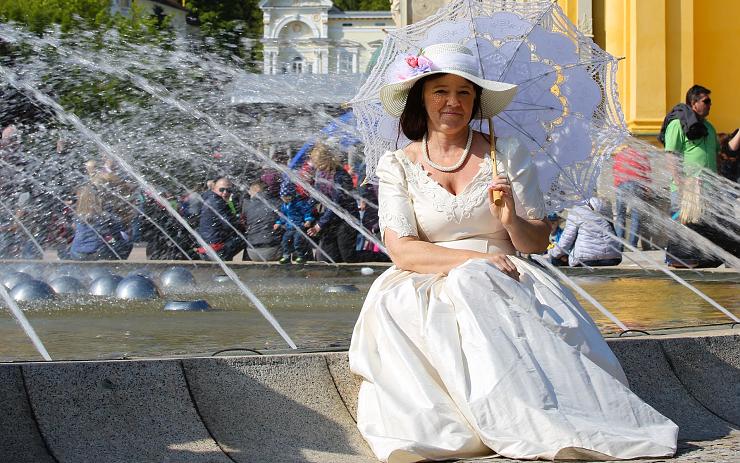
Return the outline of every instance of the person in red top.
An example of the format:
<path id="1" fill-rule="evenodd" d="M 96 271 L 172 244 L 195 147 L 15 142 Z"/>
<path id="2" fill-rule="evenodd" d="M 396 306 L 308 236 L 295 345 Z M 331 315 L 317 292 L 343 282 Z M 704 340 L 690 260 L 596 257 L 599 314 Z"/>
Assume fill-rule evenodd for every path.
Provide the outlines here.
<path id="1" fill-rule="evenodd" d="M 640 223 L 640 214 L 638 209 L 635 205 L 636 199 L 645 200 L 648 195 L 648 184 L 650 180 L 650 163 L 646 155 L 628 147 L 624 147 L 615 154 L 613 171 L 614 175 L 614 184 L 616 191 L 616 209 L 615 232 L 621 238 L 626 238 L 625 233 L 627 210 L 628 204 L 630 209 L 630 228 L 628 240 L 631 245 L 636 247 L 639 239 Z"/>

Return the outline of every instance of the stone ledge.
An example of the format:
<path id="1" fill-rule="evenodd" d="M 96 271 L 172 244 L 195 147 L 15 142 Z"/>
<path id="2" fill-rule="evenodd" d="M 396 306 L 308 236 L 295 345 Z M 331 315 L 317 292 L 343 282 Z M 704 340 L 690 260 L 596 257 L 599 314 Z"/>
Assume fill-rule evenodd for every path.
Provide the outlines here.
<path id="1" fill-rule="evenodd" d="M 350 373 L 346 352 L 204 358 L 0 364 L 0 393 L 2 397 L 0 427 L 5 436 L 0 448 L 0 461 L 113 461 L 245 462 L 249 461 L 362 462 L 374 461 L 354 424 L 358 378 Z M 624 367 L 634 392 L 681 426 L 681 443 L 678 458 L 658 461 L 695 462 L 740 462 L 740 433 L 737 419 L 740 414 L 740 402 L 737 398 L 740 370 L 740 336 L 736 330 L 718 330 L 706 333 L 622 338 L 607 340 Z"/>

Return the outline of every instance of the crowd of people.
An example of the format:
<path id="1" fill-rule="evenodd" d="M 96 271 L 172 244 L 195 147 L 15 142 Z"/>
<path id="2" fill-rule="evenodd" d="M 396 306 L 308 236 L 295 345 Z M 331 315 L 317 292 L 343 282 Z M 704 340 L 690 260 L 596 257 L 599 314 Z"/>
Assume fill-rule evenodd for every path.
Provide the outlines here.
<path id="1" fill-rule="evenodd" d="M 375 236 L 378 227 L 377 196 L 373 185 L 363 185 L 363 178 L 350 166 L 343 163 L 341 152 L 319 142 L 314 146 L 308 159 L 296 173 L 301 179 L 295 182 L 282 173 L 269 169 L 251 173 L 252 180 L 235 185 L 237 179 L 224 176 L 206 180 L 201 188 L 175 195 L 161 191 L 159 200 L 131 181 L 105 156 L 84 162 L 79 179 L 69 176 L 65 180 L 44 178 L 52 166 L 34 180 L 13 156 L 22 157 L 19 135 L 13 126 L 2 131 L 2 157 L 12 175 L 29 175 L 29 180 L 20 191 L 3 190 L 7 207 L 0 225 L 0 258 L 41 259 L 45 250 L 56 249 L 60 258 L 78 260 L 128 259 L 135 243 L 146 243 L 146 258 L 158 260 L 203 259 L 235 259 L 300 264 L 313 260 L 336 262 L 384 261 L 389 260 L 368 236 Z M 334 205 L 329 208 L 310 193 L 309 188 L 319 192 Z M 182 219 L 175 217 L 161 202 L 163 197 Z M 199 242 L 185 227 L 183 220 L 201 236 Z M 61 140 L 57 149 L 63 152 L 65 143 Z M 360 226 L 365 229 L 363 234 L 356 230 Z"/>
<path id="2" fill-rule="evenodd" d="M 230 179 L 223 177 L 215 180 L 207 191 L 200 195 L 202 203 L 197 225 L 198 231 L 209 247 L 201 246 L 196 249 L 201 258 L 212 259 L 214 252 L 220 259 L 229 260 L 243 251 L 243 260 L 266 261 L 277 261 L 282 264 L 302 264 L 310 260 L 338 262 L 384 261 L 388 259 L 365 235 L 377 235 L 378 224 L 375 188 L 370 185 L 363 185 L 361 176 L 355 174 L 351 167 L 342 163 L 340 153 L 323 144 L 317 144 L 311 152 L 310 158 L 296 173 L 301 180 L 296 182 L 285 176 L 268 169 L 247 187 L 248 197 L 240 199 Z M 332 207 L 326 207 L 327 201 L 319 201 L 319 195 L 312 195 L 308 188 L 316 190 L 331 203 Z M 366 229 L 364 234 L 358 232 L 358 225 Z"/>
<path id="3" fill-rule="evenodd" d="M 722 182 L 738 183 L 738 158 L 740 154 L 740 132 L 736 129 L 731 133 L 718 133 L 707 119 L 712 105 L 710 90 L 700 85 L 694 85 L 687 92 L 684 103 L 677 104 L 666 116 L 658 138 L 665 148 L 666 156 L 656 161 L 660 165 L 668 165 L 670 199 L 669 214 L 671 219 L 684 225 L 735 257 L 740 257 L 740 242 L 738 238 L 737 212 L 732 209 L 717 211 L 718 205 L 710 203 L 737 202 L 738 198 L 716 186 Z M 652 172 L 651 161 L 646 154 L 628 146 L 623 146 L 613 157 L 615 211 L 605 197 L 593 197 L 587 204 L 551 216 L 552 234 L 548 254 L 553 265 L 588 266 L 616 265 L 621 261 L 624 248 L 654 249 L 654 244 L 648 237 L 652 231 L 645 226 L 645 212 L 650 208 L 659 209 L 658 201 L 659 195 L 654 189 L 654 181 L 663 173 Z M 716 267 L 724 261 L 701 243 L 671 233 L 664 244 L 666 251 L 666 262 L 670 267 L 684 268 Z"/>
<path id="4" fill-rule="evenodd" d="M 233 259 L 300 264 L 313 260 L 340 262 L 385 261 L 390 260 L 379 248 L 377 186 L 363 182 L 363 167 L 345 164 L 342 152 L 320 142 L 313 147 L 308 158 L 294 173 L 301 179 L 297 183 L 281 173 L 268 168 L 237 188 L 227 176 L 207 180 L 200 191 L 185 191 L 180 196 L 163 194 L 171 205 L 204 240 L 199 243 L 163 205 L 117 172 L 114 163 L 105 157 L 85 162 L 82 181 L 74 182 L 65 177 L 61 162 L 46 163 L 45 174 L 36 176 L 37 185 L 22 182 L 31 188 L 13 188 L 14 182 L 3 184 L 4 209 L 0 223 L 0 258 L 41 259 L 45 248 L 57 249 L 60 258 L 85 260 L 126 259 L 137 242 L 146 243 L 147 259 Z M 654 249 L 646 234 L 643 203 L 653 203 L 651 161 L 645 153 L 625 145 L 613 155 L 613 204 L 604 196 L 592 198 L 588 203 L 548 217 L 552 231 L 548 255 L 553 265 L 588 266 L 617 265 L 625 248 Z M 710 90 L 696 84 L 687 93 L 685 102 L 675 106 L 666 117 L 659 138 L 665 145 L 670 168 L 670 215 L 737 257 L 739 243 L 697 217 L 696 199 L 702 194 L 699 176 L 703 168 L 737 183 L 740 131 L 718 134 L 706 118 L 711 108 Z M 679 239 L 669 239 L 666 245 L 666 262 L 671 266 L 707 267 L 719 265 L 722 261 Z M 13 125 L 3 128 L 0 144 L 3 171 L 9 176 L 34 169 L 23 156 L 19 131 Z M 61 159 L 67 148 L 66 140 L 59 139 L 54 155 Z M 356 226 L 361 225 L 366 233 L 359 233 Z"/>

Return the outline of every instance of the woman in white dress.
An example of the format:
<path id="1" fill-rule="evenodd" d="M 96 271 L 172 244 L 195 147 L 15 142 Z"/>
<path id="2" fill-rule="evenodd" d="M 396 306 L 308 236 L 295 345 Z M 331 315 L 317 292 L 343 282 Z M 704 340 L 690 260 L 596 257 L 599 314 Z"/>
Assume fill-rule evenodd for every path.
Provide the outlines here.
<path id="1" fill-rule="evenodd" d="M 514 459 L 622 459 L 671 456 L 676 450 L 677 426 L 631 392 L 619 363 L 594 324 L 572 295 L 543 270 L 513 255 L 515 251 L 532 254 L 546 249 L 549 230 L 531 156 L 515 138 L 496 140 L 498 171 L 508 175 L 492 175 L 487 136 L 470 128 L 472 119 L 493 117 L 512 100 L 516 87 L 479 78 L 477 62 L 469 49 L 452 43 L 427 47 L 420 56 L 406 59 L 411 72 L 380 90 L 384 109 L 398 118 L 405 135 L 414 141 L 403 149 L 385 154 L 378 163 L 380 229 L 394 265 L 378 278 L 370 290 L 354 330 L 350 352 L 350 369 L 362 377 L 357 416 L 359 429 L 380 461 L 401 462 L 466 458 L 496 453 Z M 489 203 L 489 191 L 500 191 L 504 199 L 500 207 Z"/>

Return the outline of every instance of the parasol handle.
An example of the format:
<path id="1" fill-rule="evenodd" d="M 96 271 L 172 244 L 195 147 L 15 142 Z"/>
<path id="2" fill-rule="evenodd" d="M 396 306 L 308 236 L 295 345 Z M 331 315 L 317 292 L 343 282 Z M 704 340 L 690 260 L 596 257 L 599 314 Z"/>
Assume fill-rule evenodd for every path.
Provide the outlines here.
<path id="1" fill-rule="evenodd" d="M 495 151 L 495 137 L 493 127 L 492 118 L 488 118 L 489 128 L 490 157 L 490 159 L 492 170 L 492 177 L 497 176 L 496 149 Z M 502 196 L 502 192 L 498 191 L 489 191 L 489 199 L 490 203 L 498 207 L 503 206 L 504 202 Z"/>

